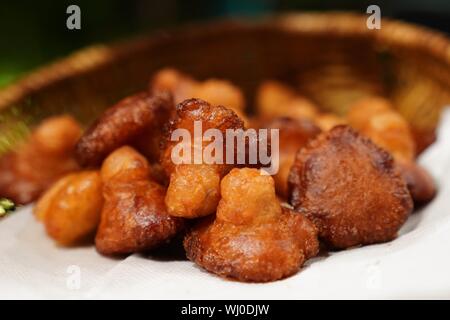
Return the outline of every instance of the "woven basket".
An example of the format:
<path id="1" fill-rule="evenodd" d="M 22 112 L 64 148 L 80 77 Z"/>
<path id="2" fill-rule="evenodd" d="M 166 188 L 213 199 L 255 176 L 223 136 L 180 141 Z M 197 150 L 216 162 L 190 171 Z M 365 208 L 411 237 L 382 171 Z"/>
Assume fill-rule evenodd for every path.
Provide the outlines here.
<path id="1" fill-rule="evenodd" d="M 152 73 L 162 67 L 172 66 L 199 78 L 216 77 L 231 79 L 245 91 L 249 107 L 253 102 L 255 89 L 262 80 L 274 78 L 290 82 L 326 110 L 342 114 L 355 99 L 368 94 L 380 94 L 391 98 L 397 109 L 410 121 L 421 150 L 433 140 L 434 130 L 443 106 L 450 103 L 450 42 L 444 35 L 421 27 L 395 21 L 383 20 L 380 30 L 369 30 L 366 26 L 366 16 L 344 13 L 328 13 L 324 14 L 298 14 L 286 15 L 255 22 L 223 22 L 188 27 L 155 34 L 119 44 L 87 48 L 53 64 L 36 71 L 18 82 L 0 91 L 0 154 L 11 148 L 29 132 L 29 128 L 51 114 L 71 113 L 86 125 L 106 107 L 123 97 L 146 86 Z"/>

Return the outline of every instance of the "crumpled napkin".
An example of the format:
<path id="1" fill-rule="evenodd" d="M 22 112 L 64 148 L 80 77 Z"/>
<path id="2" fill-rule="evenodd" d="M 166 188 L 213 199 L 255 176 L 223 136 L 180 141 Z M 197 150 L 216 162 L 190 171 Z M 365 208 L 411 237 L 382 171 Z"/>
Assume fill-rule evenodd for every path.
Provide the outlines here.
<path id="1" fill-rule="evenodd" d="M 0 299 L 22 298 L 95 299 L 117 298 L 148 299 L 307 299 L 322 298 L 326 299 L 407 298 L 450 298 L 450 211 L 450 121 L 450 109 L 444 112 L 438 131 L 438 140 L 422 154 L 419 161 L 436 179 L 439 190 L 437 197 L 429 204 L 412 215 L 402 229 L 398 238 L 390 243 L 374 245 L 333 253 L 312 259 L 298 274 L 284 280 L 263 284 L 251 284 L 225 280 L 209 274 L 188 261 L 179 258 L 172 259 L 158 255 L 132 255 L 124 259 L 107 258 L 98 254 L 93 246 L 77 248 L 59 248 L 46 236 L 42 226 L 33 218 L 30 205 L 0 220 Z"/>

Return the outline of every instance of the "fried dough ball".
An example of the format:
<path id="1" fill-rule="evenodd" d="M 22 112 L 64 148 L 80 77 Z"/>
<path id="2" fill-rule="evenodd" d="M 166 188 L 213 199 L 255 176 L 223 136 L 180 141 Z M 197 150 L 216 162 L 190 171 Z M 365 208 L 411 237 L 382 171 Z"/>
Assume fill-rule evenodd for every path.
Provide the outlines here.
<path id="1" fill-rule="evenodd" d="M 389 101 L 378 97 L 370 97 L 362 100 L 353 105 L 350 109 L 347 117 L 350 125 L 368 137 L 379 146 L 390 152 L 396 160 L 404 160 L 413 161 L 415 156 L 415 143 L 408 123 L 400 114 L 395 111 Z"/>
<path id="2" fill-rule="evenodd" d="M 208 79 L 204 81 L 198 81 L 174 69 L 167 68 L 161 70 L 154 75 L 150 85 L 151 90 L 166 90 L 171 92 L 174 96 L 176 104 L 180 103 L 185 100 L 193 98 L 201 99 L 207 101 L 213 105 L 221 105 L 231 109 L 245 122 L 247 122 L 244 110 L 245 108 L 245 100 L 242 91 L 236 86 L 229 81 L 220 79 Z"/>
<path id="3" fill-rule="evenodd" d="M 220 193 L 219 186 L 222 175 L 215 166 L 204 164 L 192 165 L 186 164 L 182 164 L 175 167 L 175 171 L 171 175 L 170 182 L 165 200 L 170 213 L 175 216 L 180 216 L 188 218 L 193 218 L 210 214 L 215 212 L 218 203 L 220 199 Z"/>
<path id="4" fill-rule="evenodd" d="M 201 99 L 207 101 L 213 105 L 220 105 L 228 107 L 241 116 L 243 114 L 245 107 L 245 102 L 243 94 L 239 88 L 235 86 L 230 82 L 225 80 L 215 79 L 210 79 L 205 81 L 198 84 L 195 89 L 192 97 Z"/>
<path id="5" fill-rule="evenodd" d="M 398 169 L 406 183 L 413 199 L 416 204 L 422 205 L 431 201 L 435 196 L 437 192 L 436 187 L 434 180 L 426 170 L 417 164 L 413 162 L 407 161 L 397 161 L 396 164 Z"/>
<path id="6" fill-rule="evenodd" d="M 220 180 L 233 166 L 229 164 L 208 164 L 202 163 L 196 164 L 192 162 L 188 163 L 175 164 L 174 159 L 178 154 L 173 155 L 172 150 L 176 146 L 186 142 L 171 141 L 171 135 L 177 129 L 185 129 L 189 131 L 191 140 L 187 141 L 192 146 L 191 153 L 194 154 L 194 121 L 202 122 L 202 135 L 207 130 L 213 128 L 220 130 L 225 135 L 226 129 L 244 129 L 242 120 L 231 110 L 221 106 L 212 106 L 208 103 L 199 99 L 191 99 L 183 102 L 177 106 L 177 113 L 168 130 L 161 160 L 162 165 L 170 179 L 165 201 L 169 215 L 188 218 L 194 218 L 208 215 L 214 213 L 220 198 Z M 210 142 L 203 141 L 201 147 L 209 144 Z M 225 143 L 222 155 L 226 155 Z"/>
<path id="7" fill-rule="evenodd" d="M 135 142 L 140 146 L 140 150 L 145 152 L 146 156 L 153 160 L 159 158 L 159 142 L 161 139 L 163 125 L 168 121 L 174 109 L 174 105 L 171 95 L 167 92 L 142 92 L 135 95 L 125 98 L 104 112 L 97 120 L 83 135 L 77 144 L 76 149 L 76 157 L 78 162 L 85 167 L 100 165 L 103 159 L 116 149 L 124 145 Z M 148 142 L 148 148 L 144 148 Z"/>
<path id="8" fill-rule="evenodd" d="M 291 191 L 290 200 L 296 211 L 304 214 L 318 227 L 320 238 L 328 245 L 333 248 L 342 249 L 358 245 L 362 245 L 389 241 L 396 237 L 398 231 L 410 213 L 413 207 L 412 200 L 405 183 L 395 168 L 394 162 L 390 154 L 378 147 L 368 139 L 362 136 L 348 126 L 338 126 L 331 130 L 322 134 L 310 142 L 309 146 L 299 151 L 289 176 L 289 186 Z"/>
<path id="9" fill-rule="evenodd" d="M 369 96 L 361 99 L 357 101 L 352 105 L 351 105 L 347 114 L 347 119 L 350 125 L 354 128 L 361 131 L 364 129 L 372 117 L 379 114 L 393 110 L 393 106 L 390 101 L 384 98 L 376 96 Z"/>
<path id="10" fill-rule="evenodd" d="M 279 172 L 272 178 L 274 178 L 277 194 L 284 199 L 288 199 L 288 187 L 287 182 L 290 169 L 294 161 L 297 151 L 308 143 L 308 141 L 318 135 L 322 131 L 311 121 L 306 119 L 276 118 L 267 125 L 267 129 L 279 129 Z"/>
<path id="11" fill-rule="evenodd" d="M 291 275 L 297 272 L 306 260 L 318 253 L 319 246 L 317 238 L 317 231 L 313 224 L 305 217 L 281 206 L 275 194 L 274 181 L 270 176 L 261 174 L 257 169 L 243 168 L 245 169 L 234 169 L 222 179 L 221 188 L 222 198 L 219 204 L 215 221 L 208 218 L 193 229 L 185 238 L 184 245 L 188 258 L 207 270 L 220 276 L 250 282 L 261 282 L 274 281 Z"/>
<path id="12" fill-rule="evenodd" d="M 267 81 L 262 83 L 258 90 L 257 97 L 257 110 L 259 115 L 265 119 L 270 119 L 278 117 L 290 117 L 296 119 L 302 118 L 313 119 L 318 116 L 318 109 L 313 102 L 298 94 L 289 87 L 276 81 Z"/>
<path id="13" fill-rule="evenodd" d="M 35 200 L 60 177 L 70 172 L 77 170 L 78 166 L 73 156 L 74 147 L 81 134 L 81 129 L 78 123 L 70 116 L 65 115 L 47 118 L 33 131 L 28 140 L 15 151 L 7 154 L 0 158 L 0 195 L 8 198 L 12 200 L 17 204 L 26 204 Z"/>
<path id="14" fill-rule="evenodd" d="M 393 107 L 388 100 L 377 97 L 370 97 L 357 102 L 349 111 L 348 115 L 349 123 L 355 128 L 368 137 L 379 146 L 390 152 L 396 161 L 398 169 L 405 180 L 414 201 L 418 204 L 422 204 L 431 200 L 436 195 L 436 187 L 433 180 L 425 170 L 414 163 L 414 159 L 416 152 L 415 140 L 410 129 L 409 125 L 405 119 L 393 109 Z"/>
<path id="15" fill-rule="evenodd" d="M 34 210 L 35 214 L 39 220 L 43 221 L 47 232 L 59 245 L 70 246 L 78 244 L 89 239 L 93 236 L 100 220 L 100 214 L 103 203 L 101 178 L 98 171 L 83 171 L 67 175 L 56 182 L 41 198 L 38 202 Z"/>
<path id="16" fill-rule="evenodd" d="M 68 187 L 68 182 L 72 180 L 75 175 L 74 173 L 66 175 L 58 180 L 40 196 L 34 207 L 33 212 L 39 222 L 44 222 L 50 207 L 54 200 L 56 195 L 64 188 Z"/>
<path id="17" fill-rule="evenodd" d="M 167 91 L 171 92 L 174 98 L 175 103 L 177 104 L 187 99 L 194 97 L 194 93 L 198 82 L 192 78 L 174 69 L 170 68 L 164 68 L 156 73 L 152 78 L 150 85 L 150 89 L 153 91 Z"/>
<path id="18" fill-rule="evenodd" d="M 413 161 L 415 156 L 415 145 L 408 125 L 404 118 L 394 111 L 391 111 L 373 116 L 366 127 L 362 132 L 369 137 L 372 141 L 392 154 L 394 158 L 398 160 Z"/>
<path id="19" fill-rule="evenodd" d="M 117 255 L 150 250 L 168 242 L 185 227 L 182 219 L 169 216 L 164 203 L 165 192 L 164 188 L 155 182 L 150 180 L 150 167 L 148 161 L 134 149 L 128 146 L 124 146 L 111 153 L 105 160 L 101 168 L 101 175 L 103 183 L 103 191 L 104 203 L 101 215 L 101 221 L 95 239 L 96 248 L 101 253 L 107 255 Z"/>

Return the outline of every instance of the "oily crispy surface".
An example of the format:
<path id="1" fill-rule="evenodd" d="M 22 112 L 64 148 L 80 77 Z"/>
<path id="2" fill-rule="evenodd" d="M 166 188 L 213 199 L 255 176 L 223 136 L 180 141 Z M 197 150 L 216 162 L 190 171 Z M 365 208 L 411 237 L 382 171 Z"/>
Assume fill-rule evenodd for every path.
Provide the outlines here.
<path id="1" fill-rule="evenodd" d="M 78 244 L 92 238 L 98 225 L 100 218 L 100 214 L 103 203 L 101 178 L 98 171 L 83 171 L 67 175 L 56 182 L 43 196 L 38 202 L 34 211 L 39 220 L 43 221 L 48 235 L 61 245 L 70 246 Z"/>
<path id="2" fill-rule="evenodd" d="M 203 216 L 215 212 L 218 203 L 220 199 L 220 185 L 221 175 L 217 168 L 213 166 L 205 164 L 197 165 L 177 165 L 174 172 L 170 176 L 170 183 L 167 190 L 167 194 L 165 200 L 169 213 L 174 216 L 180 216 L 188 218 L 195 218 L 199 216 Z"/>
<path id="3" fill-rule="evenodd" d="M 59 178 L 69 172 L 77 170 L 78 166 L 73 156 L 74 147 L 81 134 L 81 129 L 78 123 L 69 115 L 51 117 L 42 122 L 32 133 L 28 140 L 15 151 L 7 154 L 0 158 L 0 196 L 9 198 L 17 204 L 27 204 L 37 199 L 43 191 L 49 187 Z"/>
<path id="4" fill-rule="evenodd" d="M 189 99 L 178 105 L 177 109 L 176 117 L 171 121 L 166 133 L 161 161 L 162 166 L 170 177 L 170 181 L 165 201 L 170 215 L 189 218 L 193 218 L 203 216 L 214 213 L 220 198 L 220 178 L 232 168 L 232 165 L 222 164 L 196 164 L 192 163 L 186 164 L 174 164 L 172 157 L 172 150 L 180 141 L 170 141 L 171 133 L 177 129 L 187 129 L 191 135 L 191 139 L 194 139 L 194 121 L 200 121 L 202 125 L 202 133 L 211 128 L 219 129 L 225 135 L 226 129 L 236 129 L 243 128 L 242 120 L 231 110 L 221 106 L 212 106 L 208 103 L 202 100 L 196 99 Z M 225 142 L 224 144 L 223 154 L 226 155 Z M 203 142 L 205 146 L 211 142 Z M 193 140 L 191 140 L 193 146 Z"/>
<path id="5" fill-rule="evenodd" d="M 107 255 L 125 254 L 150 250 L 170 241 L 174 236 L 184 228 L 184 223 L 182 219 L 169 216 L 164 203 L 165 192 L 164 188 L 155 182 L 150 180 L 150 168 L 146 159 L 131 147 L 125 146 L 115 151 L 105 159 L 101 169 L 101 174 L 103 182 L 103 188 L 104 204 L 101 215 L 101 220 L 95 240 L 97 250 L 101 253 Z"/>
<path id="6" fill-rule="evenodd" d="M 274 177 L 277 194 L 286 199 L 288 196 L 288 190 L 287 181 L 290 169 L 294 161 L 297 151 L 306 145 L 310 140 L 318 135 L 321 131 L 311 120 L 305 119 L 295 119 L 283 117 L 284 118 L 277 118 L 265 125 L 264 126 L 270 129 L 279 129 L 279 171 Z"/>
<path id="7" fill-rule="evenodd" d="M 173 131 L 177 129 L 187 129 L 190 133 L 193 140 L 194 135 L 194 122 L 199 120 L 202 124 L 202 134 L 207 130 L 213 128 L 220 130 L 224 135 L 227 129 L 243 129 L 244 127 L 242 120 L 230 109 L 223 106 L 214 106 L 203 100 L 199 99 L 189 99 L 184 101 L 176 106 L 176 115 L 165 129 L 165 138 L 162 146 L 163 152 L 161 162 L 168 175 L 174 170 L 174 165 L 170 155 L 173 147 L 178 144 L 178 141 L 170 141 L 170 138 Z"/>
<path id="8" fill-rule="evenodd" d="M 407 161 L 397 161 L 396 164 L 397 168 L 401 174 L 407 185 L 409 191 L 413 199 L 416 204 L 421 205 L 425 204 L 431 201 L 435 196 L 437 192 L 436 186 L 434 180 L 426 170 L 419 165 L 413 162 Z"/>
<path id="9" fill-rule="evenodd" d="M 188 258 L 207 270 L 220 276 L 250 282 L 264 282 L 277 280 L 292 275 L 300 269 L 305 260 L 317 254 L 318 250 L 317 230 L 307 218 L 288 209 L 281 207 L 275 195 L 273 179 L 269 176 L 263 176 L 255 169 L 233 169 L 222 181 L 221 191 L 223 197 L 219 205 L 216 219 L 208 217 L 190 231 L 185 238 L 184 245 Z"/>
<path id="10" fill-rule="evenodd" d="M 142 92 L 124 99 L 105 111 L 97 120 L 83 135 L 77 144 L 76 149 L 76 157 L 81 166 L 95 166 L 100 165 L 103 159 L 110 153 L 121 146 L 127 144 L 131 144 L 136 141 L 137 146 L 150 158 L 157 158 L 159 154 L 158 142 L 161 138 L 163 124 L 167 122 L 173 110 L 173 103 L 171 95 L 166 92 L 155 92 L 152 93 L 148 92 Z"/>
<path id="11" fill-rule="evenodd" d="M 395 169 L 392 157 L 387 153 L 349 127 L 345 126 L 339 126 L 326 133 L 322 134 L 310 143 L 308 147 L 301 150 L 297 155 L 289 176 L 289 186 L 291 191 L 290 200 L 295 209 L 310 218 L 318 228 L 320 237 L 325 243 L 334 248 L 346 248 L 354 246 L 389 241 L 396 237 L 397 232 L 407 218 L 413 207 L 411 197 L 403 180 Z"/>

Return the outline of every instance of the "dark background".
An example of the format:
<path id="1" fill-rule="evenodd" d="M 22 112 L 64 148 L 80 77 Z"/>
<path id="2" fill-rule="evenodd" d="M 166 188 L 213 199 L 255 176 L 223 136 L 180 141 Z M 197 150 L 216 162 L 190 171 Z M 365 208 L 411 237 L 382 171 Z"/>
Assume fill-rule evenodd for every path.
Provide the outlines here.
<path id="1" fill-rule="evenodd" d="M 382 15 L 422 24 L 450 33 L 450 0 L 398 0 L 394 1 L 320 0 L 220 0 L 216 1 L 208 0 L 161 0 L 157 1 L 141 0 L 83 0 L 79 1 L 53 0 L 28 1 L 20 0 L 0 0 L 0 87 L 9 83 L 32 68 L 66 54 L 78 48 L 98 42 L 108 42 L 152 30 L 187 23 L 229 17 L 254 17 L 288 11 L 309 11 L 348 10 L 364 13 L 368 5 L 375 4 L 380 6 Z M 71 4 L 80 5 L 82 29 L 69 31 L 66 27 L 66 8 Z"/>

